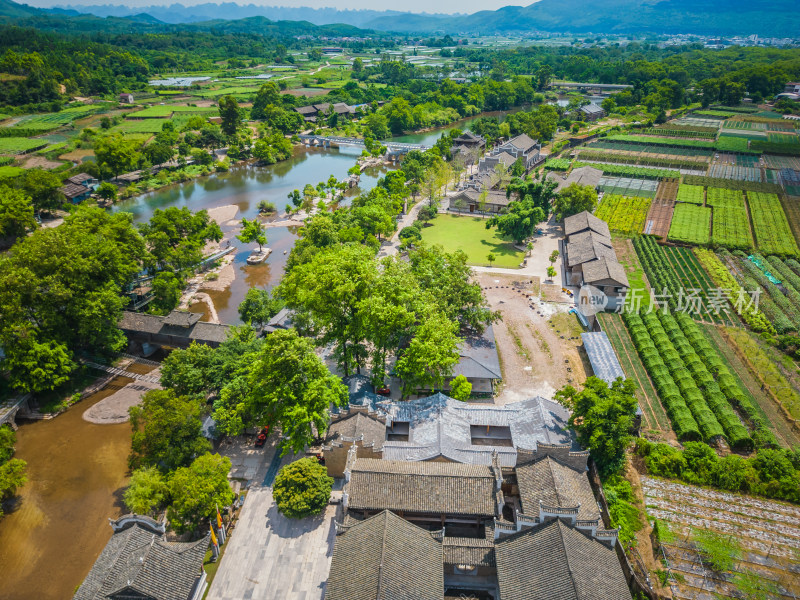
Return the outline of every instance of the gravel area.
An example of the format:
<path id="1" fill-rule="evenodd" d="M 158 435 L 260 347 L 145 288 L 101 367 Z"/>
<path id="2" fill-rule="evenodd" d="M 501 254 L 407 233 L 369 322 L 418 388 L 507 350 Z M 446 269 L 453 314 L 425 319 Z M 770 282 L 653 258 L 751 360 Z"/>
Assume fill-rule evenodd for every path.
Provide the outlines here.
<path id="1" fill-rule="evenodd" d="M 123 423 L 129 421 L 128 409 L 132 406 L 139 404 L 144 394 L 154 389 L 161 389 L 160 385 L 145 381 L 131 380 L 132 381 L 111 395 L 97 403 L 83 413 L 83 419 L 89 422 L 97 424 L 114 424 Z M 148 374 L 157 377 L 160 373 L 156 370 Z M 123 380 L 127 378 L 119 378 Z"/>

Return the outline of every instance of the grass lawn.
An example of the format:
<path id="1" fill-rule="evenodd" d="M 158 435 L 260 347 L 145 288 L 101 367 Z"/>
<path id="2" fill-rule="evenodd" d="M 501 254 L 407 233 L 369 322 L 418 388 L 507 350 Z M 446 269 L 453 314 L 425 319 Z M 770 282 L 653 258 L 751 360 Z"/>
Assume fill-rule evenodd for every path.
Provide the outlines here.
<path id="1" fill-rule="evenodd" d="M 437 244 L 443 246 L 446 252 L 461 250 L 467 254 L 469 265 L 489 266 L 488 254 L 493 253 L 496 259 L 492 266 L 511 268 L 518 268 L 524 257 L 524 252 L 514 248 L 512 241 L 499 235 L 496 229 L 485 229 L 486 219 L 466 216 L 443 215 L 439 214 L 432 222 L 434 226 L 421 228 L 422 237 L 425 242 L 432 245 Z"/>

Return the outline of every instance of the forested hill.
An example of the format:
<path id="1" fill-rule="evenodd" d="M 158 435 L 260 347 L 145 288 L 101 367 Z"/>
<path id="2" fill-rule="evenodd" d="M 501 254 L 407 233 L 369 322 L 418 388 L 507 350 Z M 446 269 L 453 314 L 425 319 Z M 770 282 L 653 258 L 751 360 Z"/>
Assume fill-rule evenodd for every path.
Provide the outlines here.
<path id="1" fill-rule="evenodd" d="M 368 22 L 365 27 L 388 31 L 419 32 L 443 31 L 449 33 L 507 33 L 528 31 L 618 33 L 690 33 L 702 35 L 714 35 L 755 34 L 772 37 L 794 37 L 800 29 L 800 13 L 797 0 L 607 0 L 600 2 L 585 0 L 543 0 L 526 7 L 508 6 L 495 11 L 483 11 L 467 16 L 448 19 L 430 18 L 421 15 L 384 17 Z"/>
<path id="2" fill-rule="evenodd" d="M 297 36 L 369 36 L 371 32 L 344 24 L 316 25 L 307 21 L 272 21 L 264 17 L 255 17 L 237 20 L 218 20 L 197 22 L 189 24 L 167 24 L 150 15 L 141 13 L 125 17 L 111 17 L 103 18 L 92 15 L 80 14 L 73 11 L 48 11 L 6 0 L 0 0 L 0 24 L 14 25 L 22 27 L 33 27 L 38 29 L 60 31 L 64 33 L 89 33 L 100 32 L 109 34 L 140 33 L 185 32 L 201 31 L 212 29 L 221 33 L 242 34 L 253 34 L 278 38 L 293 38 Z"/>

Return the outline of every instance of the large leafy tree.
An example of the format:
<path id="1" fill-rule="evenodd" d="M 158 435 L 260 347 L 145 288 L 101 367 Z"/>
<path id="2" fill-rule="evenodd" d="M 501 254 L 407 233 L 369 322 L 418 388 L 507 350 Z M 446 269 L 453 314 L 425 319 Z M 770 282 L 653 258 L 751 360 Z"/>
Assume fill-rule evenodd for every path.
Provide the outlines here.
<path id="1" fill-rule="evenodd" d="M 60 178 L 53 173 L 39 169 L 27 169 L 23 175 L 15 179 L 14 185 L 26 195 L 30 197 L 34 208 L 37 212 L 43 210 L 47 211 L 58 208 L 63 204 L 64 197 L 60 189 L 62 183 Z"/>
<path id="2" fill-rule="evenodd" d="M 395 365 L 395 371 L 403 380 L 404 385 L 403 389 L 404 395 L 408 395 L 420 388 L 429 389 L 439 389 L 443 387 L 445 379 L 450 376 L 459 359 L 458 346 L 461 340 L 457 335 L 457 325 L 441 314 L 433 314 L 422 323 L 408 346 L 402 353 Z"/>
<path id="3" fill-rule="evenodd" d="M 509 185 L 507 191 L 508 198 L 515 194 L 517 200 L 522 201 L 528 200 L 533 206 L 541 209 L 546 214 L 549 212 L 551 203 L 555 195 L 555 189 L 558 183 L 545 179 L 543 172 L 535 177 L 528 176 L 524 179 L 514 179 Z"/>
<path id="4" fill-rule="evenodd" d="M 23 235 L 28 231 L 36 228 L 36 223 L 32 201 L 30 197 L 21 191 L 2 185 L 0 189 L 0 238 L 8 238 L 12 240 Z"/>
<path id="5" fill-rule="evenodd" d="M 471 280 L 472 271 L 467 262 L 467 255 L 461 251 L 447 253 L 439 246 L 428 247 L 421 246 L 411 251 L 409 257 L 412 271 L 422 290 L 427 292 L 446 317 L 458 323 L 460 327 L 481 332 L 485 326 L 497 318 L 497 314 L 490 310 L 479 284 Z"/>
<path id="6" fill-rule="evenodd" d="M 207 211 L 203 210 L 193 213 L 186 207 L 170 207 L 166 209 L 156 209 L 149 222 L 138 226 L 149 251 L 149 266 L 162 270 L 169 270 L 180 272 L 198 263 L 203 258 L 203 250 L 208 240 L 218 241 L 222 239 L 222 232 L 218 224 L 210 218 Z"/>
<path id="7" fill-rule="evenodd" d="M 141 468 L 133 472 L 130 483 L 123 496 L 125 504 L 129 511 L 139 514 L 149 514 L 166 504 L 168 489 L 167 483 L 161 472 L 155 466 Z"/>
<path id="8" fill-rule="evenodd" d="M 577 432 L 578 440 L 584 447 L 588 447 L 594 460 L 602 474 L 611 474 L 619 471 L 623 467 L 626 448 L 632 440 L 631 432 L 637 406 L 637 401 L 634 395 L 635 385 L 632 380 L 623 380 L 619 378 L 609 386 L 606 382 L 593 376 L 586 379 L 584 390 L 578 391 L 571 386 L 566 386 L 556 393 L 556 399 L 571 411 L 569 424 Z"/>
<path id="9" fill-rule="evenodd" d="M 360 302 L 369 297 L 378 275 L 377 266 L 372 251 L 364 246 L 348 244 L 318 252 L 308 263 L 296 266 L 285 276 L 279 287 L 279 296 L 285 299 L 288 306 L 296 311 L 296 323 L 317 336 L 319 345 L 334 344 L 338 363 L 346 375 L 350 374 L 354 366 L 361 368 L 366 353 L 362 343 L 365 337 L 362 315 L 358 309 Z"/>
<path id="10" fill-rule="evenodd" d="M 294 330 L 276 331 L 267 337 L 259 353 L 255 356 L 249 369 L 247 394 L 239 405 L 230 407 L 244 422 L 264 426 L 279 426 L 283 436 L 282 446 L 284 452 L 291 450 L 299 452 L 314 439 L 316 433 L 323 434 L 328 425 L 328 410 L 331 405 L 340 406 L 347 400 L 347 391 L 341 380 L 330 372 L 327 367 L 315 353 L 313 344 L 309 339 L 300 337 Z"/>
<path id="11" fill-rule="evenodd" d="M 108 168 L 115 176 L 134 170 L 137 166 L 141 158 L 141 143 L 135 140 L 127 139 L 119 134 L 113 134 L 95 140 L 93 147 L 97 163 L 101 165 L 105 164 Z"/>
<path id="12" fill-rule="evenodd" d="M 267 243 L 267 239 L 264 226 L 257 218 L 249 221 L 245 218 L 242 219 L 241 232 L 235 237 L 244 243 L 257 243 L 259 247 L 259 252 L 262 252 L 263 245 Z"/>
<path id="13" fill-rule="evenodd" d="M 178 468 L 172 475 L 169 481 L 169 495 L 172 501 L 166 513 L 173 527 L 179 532 L 196 530 L 216 513 L 217 508 L 230 505 L 235 496 L 227 477 L 231 467 L 231 459 L 215 454 L 206 453 L 196 458 L 189 466 Z"/>
<path id="14" fill-rule="evenodd" d="M 538 224 L 545 220 L 547 214 L 539 207 L 535 206 L 533 201 L 527 199 L 519 201 L 514 201 L 509 204 L 507 213 L 491 217 L 486 223 L 486 230 L 495 227 L 502 234 L 512 238 L 515 243 L 520 244 L 526 239 L 532 236 Z"/>
<path id="15" fill-rule="evenodd" d="M 584 211 L 593 211 L 597 204 L 597 191 L 591 186 L 572 183 L 556 195 L 553 204 L 554 213 L 557 221 Z"/>
<path id="16" fill-rule="evenodd" d="M 133 469 L 145 466 L 155 466 L 165 472 L 187 465 L 196 457 L 210 450 L 210 443 L 202 435 L 201 405 L 198 399 L 177 395 L 171 390 L 152 390 L 144 395 L 141 405 L 134 406 L 129 409 L 132 430 L 131 453 L 129 457 L 129 466 Z"/>
<path id="17" fill-rule="evenodd" d="M 221 128 L 224 133 L 229 136 L 235 135 L 242 122 L 242 111 L 237 102 L 233 96 L 228 95 L 219 99 L 218 104 L 219 112 L 222 120 L 221 124 Z"/>
<path id="18" fill-rule="evenodd" d="M 315 458 L 303 458 L 283 467 L 276 477 L 273 487 L 273 494 L 279 511 L 288 517 L 298 519 L 320 513 L 328 503 L 332 489 L 333 479 L 327 475 L 327 470 Z"/>
<path id="19" fill-rule="evenodd" d="M 5 365 L 10 369 L 12 386 L 29 391 L 40 391 L 60 384 L 72 369 L 75 353 L 79 351 L 100 354 L 116 352 L 124 346 L 125 338 L 117 327 L 124 301 L 120 293 L 122 288 L 140 268 L 145 251 L 143 241 L 132 225 L 131 216 L 125 213 L 112 214 L 95 207 L 80 207 L 57 228 L 41 229 L 18 241 L 12 253 L 0 258 L 0 341 L 6 353 Z"/>
<path id="20" fill-rule="evenodd" d="M 238 311 L 241 319 L 245 323 L 260 327 L 264 325 L 283 308 L 283 301 L 271 294 L 269 290 L 257 288 L 250 288 L 245 296 L 244 300 L 240 303 Z"/>

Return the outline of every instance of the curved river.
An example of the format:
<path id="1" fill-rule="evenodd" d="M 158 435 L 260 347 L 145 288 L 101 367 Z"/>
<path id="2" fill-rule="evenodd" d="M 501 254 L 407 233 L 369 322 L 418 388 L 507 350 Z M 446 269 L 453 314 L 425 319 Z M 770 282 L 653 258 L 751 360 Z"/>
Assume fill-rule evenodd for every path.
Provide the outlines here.
<path id="1" fill-rule="evenodd" d="M 61 600 L 70 599 L 112 534 L 106 519 L 118 517 L 123 511 L 122 494 L 127 483 L 127 458 L 130 448 L 130 428 L 128 424 L 95 425 L 81 419 L 85 410 L 129 381 L 119 378 L 102 391 L 85 399 L 56 419 L 22 424 L 18 433 L 17 457 L 27 461 L 29 482 L 21 491 L 19 507 L 0 520 L 0 600 Z M 282 213 L 290 191 L 334 177 L 344 179 L 360 153 L 360 147 L 326 150 L 297 147 L 289 160 L 267 167 L 247 166 L 161 189 L 118 204 L 114 209 L 132 212 L 137 222 L 148 220 L 155 209 L 186 205 L 193 211 L 234 204 L 240 209 L 235 219 L 256 217 L 258 201 L 265 199 L 273 201 Z M 268 244 L 274 251 L 264 265 L 246 266 L 245 261 L 251 249 L 235 240 L 235 226 L 224 225 L 222 230 L 237 248 L 234 260 L 236 278 L 230 288 L 222 292 L 210 292 L 222 322 L 238 323 L 238 305 L 251 286 L 274 286 L 281 278 L 287 257 L 296 239 L 296 228 L 276 227 L 267 229 Z M 452 127 L 464 128 L 472 120 L 465 120 L 446 128 L 402 137 L 397 141 L 431 144 Z M 387 169 L 375 167 L 362 174 L 360 187 L 349 192 L 349 196 L 371 189 Z"/>

